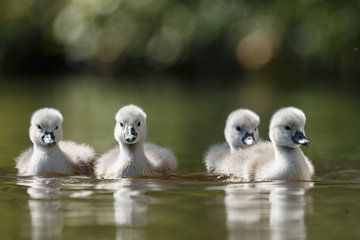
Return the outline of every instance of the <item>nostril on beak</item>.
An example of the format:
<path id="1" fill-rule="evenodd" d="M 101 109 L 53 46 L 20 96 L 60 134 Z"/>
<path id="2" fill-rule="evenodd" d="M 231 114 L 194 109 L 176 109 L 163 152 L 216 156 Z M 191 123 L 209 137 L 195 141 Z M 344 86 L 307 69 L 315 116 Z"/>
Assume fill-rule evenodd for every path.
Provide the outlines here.
<path id="1" fill-rule="evenodd" d="M 50 137 L 53 141 L 55 138 L 55 136 L 53 132 L 49 132 L 45 131 L 45 135 L 51 136 Z"/>
<path id="2" fill-rule="evenodd" d="M 135 141 L 137 137 L 138 134 L 137 133 L 135 129 L 136 128 L 130 127 L 128 128 L 127 128 L 124 134 L 124 138 L 126 142 L 131 143 Z"/>

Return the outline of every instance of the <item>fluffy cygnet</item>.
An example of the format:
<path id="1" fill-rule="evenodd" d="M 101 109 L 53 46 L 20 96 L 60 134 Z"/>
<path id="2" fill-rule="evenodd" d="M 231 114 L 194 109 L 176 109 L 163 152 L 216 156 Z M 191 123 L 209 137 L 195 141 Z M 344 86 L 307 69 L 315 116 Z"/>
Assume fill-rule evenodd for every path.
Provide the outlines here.
<path id="1" fill-rule="evenodd" d="M 239 109 L 230 113 L 226 121 L 224 132 L 226 142 L 224 143 L 211 146 L 205 156 L 204 162 L 207 169 L 208 173 L 212 173 L 216 171 L 216 166 L 223 163 L 222 162 L 225 156 L 238 150 L 243 149 L 256 143 L 259 139 L 258 126 L 260 123 L 260 119 L 258 115 L 252 111 L 247 109 Z"/>
<path id="2" fill-rule="evenodd" d="M 271 142 L 267 142 L 259 143 L 241 152 L 235 152 L 227 156 L 223 163 L 216 169 L 217 173 L 226 174 L 233 176 L 235 180 L 246 181 L 258 181 L 281 180 L 298 181 L 302 180 L 307 181 L 311 180 L 314 173 L 314 168 L 311 162 L 302 152 L 300 146 L 309 144 L 311 142 L 304 136 L 304 130 L 306 119 L 305 114 L 299 109 L 292 107 L 287 107 L 279 110 L 273 114 L 270 124 L 269 131 L 269 135 Z"/>
<path id="3" fill-rule="evenodd" d="M 95 168 L 95 173 L 98 178 L 103 178 L 110 179 L 122 177 L 149 176 L 167 176 L 175 174 L 177 163 L 176 159 L 173 153 L 169 150 L 150 143 L 143 143 L 147 135 L 146 118 L 145 112 L 140 108 L 134 105 L 128 105 L 121 108 L 117 113 L 115 117 L 116 123 L 114 131 L 114 136 L 120 146 L 110 150 L 98 159 Z"/>
<path id="4" fill-rule="evenodd" d="M 16 158 L 16 167 L 18 170 L 18 175 L 23 176 L 46 175 L 52 174 L 69 175 L 89 175 L 93 173 L 92 166 L 95 157 L 95 153 L 93 149 L 87 145 L 83 144 L 77 144 L 73 142 L 66 141 L 62 141 L 62 128 L 63 116 L 58 110 L 50 108 L 44 108 L 34 112 L 32 116 L 29 131 L 29 136 L 34 146 L 28 149 Z"/>

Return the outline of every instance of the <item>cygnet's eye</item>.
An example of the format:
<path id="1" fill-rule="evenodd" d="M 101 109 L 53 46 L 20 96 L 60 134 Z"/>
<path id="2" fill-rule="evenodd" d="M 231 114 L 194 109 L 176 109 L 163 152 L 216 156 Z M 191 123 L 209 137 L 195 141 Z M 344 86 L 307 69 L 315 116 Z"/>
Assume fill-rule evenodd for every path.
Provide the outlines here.
<path id="1" fill-rule="evenodd" d="M 257 131 L 257 128 L 255 128 L 254 131 Z"/>
<path id="2" fill-rule="evenodd" d="M 36 125 L 39 130 L 42 130 L 41 126 L 37 124 L 38 125 Z"/>
<path id="3" fill-rule="evenodd" d="M 137 126 L 141 126 L 141 122 L 139 121 L 137 124 Z"/>
<path id="4" fill-rule="evenodd" d="M 237 131 L 241 131 L 241 127 L 239 126 L 237 126 L 236 129 Z"/>
<path id="5" fill-rule="evenodd" d="M 124 127 L 123 123 L 121 122 L 120 121 L 120 126 L 123 127 Z"/>
<path id="6" fill-rule="evenodd" d="M 288 131 L 292 129 L 288 126 L 283 127 L 286 128 L 284 129 Z"/>
<path id="7" fill-rule="evenodd" d="M 58 126 L 56 126 L 55 129 L 56 131 L 58 128 Z"/>

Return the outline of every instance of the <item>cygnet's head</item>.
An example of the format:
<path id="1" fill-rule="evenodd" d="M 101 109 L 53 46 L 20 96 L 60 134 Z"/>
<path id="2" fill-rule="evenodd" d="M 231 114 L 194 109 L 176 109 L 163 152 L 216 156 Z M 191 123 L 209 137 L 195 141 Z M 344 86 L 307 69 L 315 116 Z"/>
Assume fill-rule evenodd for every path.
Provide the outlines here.
<path id="1" fill-rule="evenodd" d="M 62 138 L 62 127 L 63 117 L 61 113 L 57 110 L 52 108 L 43 108 L 36 111 L 32 114 L 30 127 L 29 130 L 29 135 L 31 140 L 35 145 L 45 147 L 52 147 L 56 145 Z"/>
<path id="2" fill-rule="evenodd" d="M 305 129 L 304 131 L 306 121 L 306 117 L 304 113 L 300 109 L 293 107 L 286 107 L 280 109 L 274 113 L 270 122 L 269 136 L 272 142 L 278 146 L 294 148 L 300 145 L 307 145 L 311 143 L 305 136 Z"/>
<path id="3" fill-rule="evenodd" d="M 128 105 L 121 108 L 117 113 L 115 117 L 116 123 L 114 131 L 114 136 L 116 140 L 120 143 L 130 144 L 134 144 L 145 140 L 147 134 L 146 121 L 146 114 L 140 107 L 133 105 Z"/>
<path id="4" fill-rule="evenodd" d="M 260 119 L 258 115 L 250 110 L 246 109 L 239 109 L 230 113 L 227 119 L 226 124 L 224 131 L 225 138 L 229 145 L 232 151 L 241 148 L 255 144 L 259 137 L 258 128 L 259 123 L 260 125 Z"/>

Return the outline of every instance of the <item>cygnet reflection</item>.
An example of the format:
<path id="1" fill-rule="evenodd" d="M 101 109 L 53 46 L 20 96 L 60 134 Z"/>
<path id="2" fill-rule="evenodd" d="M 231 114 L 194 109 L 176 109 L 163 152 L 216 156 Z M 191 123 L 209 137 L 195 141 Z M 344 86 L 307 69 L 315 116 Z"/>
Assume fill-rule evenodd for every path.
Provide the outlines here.
<path id="1" fill-rule="evenodd" d="M 114 220 L 117 227 L 116 232 L 116 239 L 135 239 L 139 240 L 146 239 L 145 229 L 148 223 L 148 218 L 147 214 L 151 198 L 146 194 L 151 191 L 158 191 L 163 190 L 168 187 L 163 183 L 157 184 L 156 181 L 149 181 L 149 179 L 136 179 L 124 178 L 118 180 L 115 182 L 103 182 L 96 187 L 99 189 L 113 191 L 114 203 Z"/>
<path id="2" fill-rule="evenodd" d="M 28 183 L 30 187 L 29 187 L 27 191 L 30 197 L 28 204 L 30 212 L 32 229 L 32 240 L 53 239 L 61 239 L 64 223 L 64 217 L 63 206 L 62 202 L 59 198 L 60 194 L 61 196 L 60 187 L 63 179 L 57 178 L 34 178 Z"/>
<path id="3" fill-rule="evenodd" d="M 269 239 L 273 240 L 290 239 L 306 239 L 306 225 L 304 220 L 309 201 L 306 195 L 306 190 L 312 187 L 312 183 L 304 182 L 274 182 L 270 183 L 257 183 L 233 184 L 225 186 L 225 196 L 224 200 L 226 211 L 226 222 L 229 233 L 228 240 L 237 239 Z"/>
<path id="4" fill-rule="evenodd" d="M 64 226 L 65 218 L 68 225 L 82 225 L 86 224 L 87 216 L 91 216 L 93 210 L 89 204 L 83 202 L 73 201 L 64 201 L 64 199 L 85 198 L 91 195 L 93 191 L 85 190 L 81 190 L 75 187 L 76 178 L 67 178 L 53 177 L 49 178 L 45 177 L 35 177 L 31 178 L 19 178 L 17 181 L 17 185 L 25 186 L 28 187 L 27 192 L 29 196 L 28 204 L 31 222 L 31 231 L 32 239 L 62 239 L 62 234 Z M 76 184 L 77 187 L 86 185 L 81 178 L 81 184 Z M 68 191 L 62 191 L 65 187 Z M 91 185 L 86 186 L 91 187 Z"/>
<path id="5" fill-rule="evenodd" d="M 147 223 L 148 197 L 144 194 L 146 191 L 146 186 L 144 182 L 139 182 L 128 179 L 121 181 L 117 189 L 114 193 L 114 209 L 116 226 L 120 227 L 122 226 L 139 227 L 144 227 Z"/>

